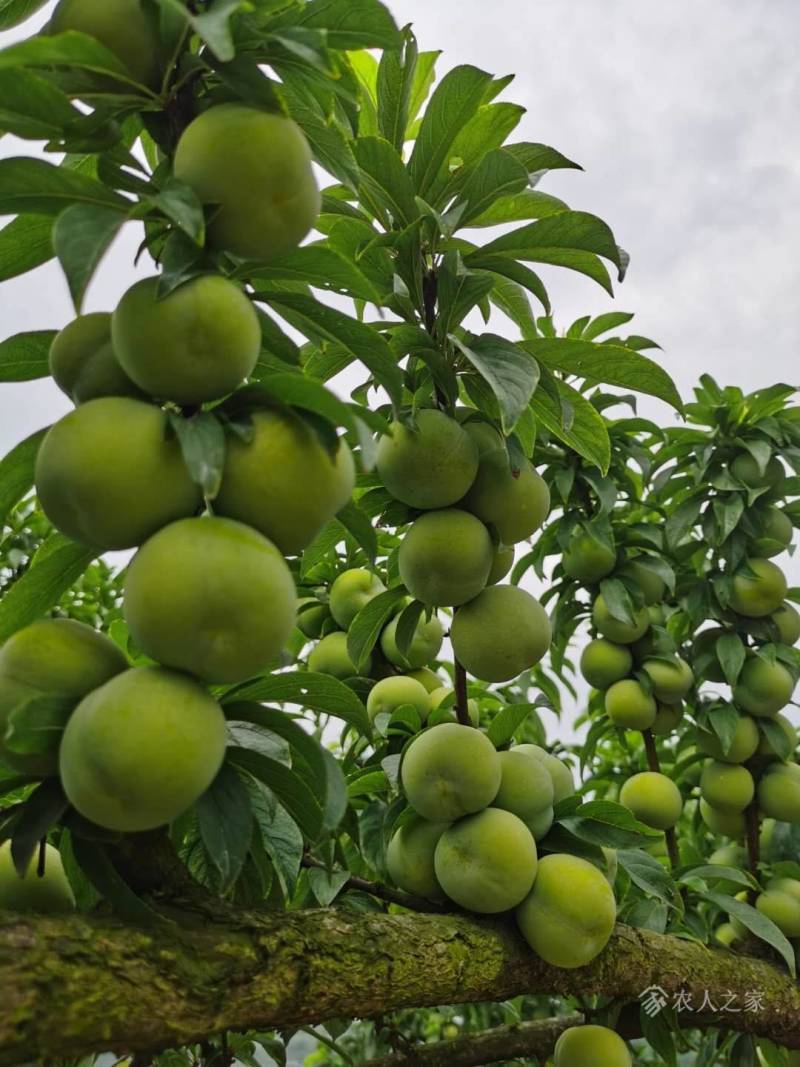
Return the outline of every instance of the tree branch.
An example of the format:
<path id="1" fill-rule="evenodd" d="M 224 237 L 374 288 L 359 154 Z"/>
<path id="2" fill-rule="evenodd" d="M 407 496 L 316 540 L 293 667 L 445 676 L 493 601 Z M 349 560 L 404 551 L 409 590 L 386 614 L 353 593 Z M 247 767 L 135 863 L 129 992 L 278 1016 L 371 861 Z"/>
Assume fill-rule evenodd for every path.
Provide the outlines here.
<path id="1" fill-rule="evenodd" d="M 661 768 L 654 736 L 652 729 L 646 729 L 642 733 L 649 770 L 661 774 Z M 671 866 L 674 871 L 680 866 L 680 856 L 676 833 L 674 827 L 670 827 L 665 832 L 665 841 Z"/>
<path id="2" fill-rule="evenodd" d="M 25 917 L 0 913 L 0 1067 L 41 1059 L 81 1056 L 90 1052 L 144 1053 L 203 1041 L 225 1030 L 292 1028 L 336 1017 L 369 1017 L 402 1008 L 503 1000 L 520 994 L 603 995 L 634 1003 L 648 986 L 659 985 L 668 998 L 683 990 L 698 1004 L 707 992 L 715 1003 L 757 995 L 762 1003 L 758 1011 L 721 1011 L 710 1019 L 730 1029 L 759 1034 L 789 1048 L 800 1048 L 800 991 L 789 975 L 764 960 L 709 948 L 671 936 L 618 926 L 606 950 L 588 967 L 565 971 L 547 965 L 520 939 L 511 922 L 445 914 L 384 914 L 337 907 L 324 910 L 241 913 L 216 923 L 206 908 L 201 916 L 184 913 L 178 923 L 138 929 L 113 920 L 82 917 Z"/>
<path id="3" fill-rule="evenodd" d="M 441 913 L 447 910 L 446 906 L 383 884 L 351 875 L 345 884 L 346 888 L 366 893 L 389 903 L 393 903 L 413 911 L 436 913 Z M 303 867 L 327 870 L 326 864 L 307 853 L 303 857 L 301 862 Z"/>

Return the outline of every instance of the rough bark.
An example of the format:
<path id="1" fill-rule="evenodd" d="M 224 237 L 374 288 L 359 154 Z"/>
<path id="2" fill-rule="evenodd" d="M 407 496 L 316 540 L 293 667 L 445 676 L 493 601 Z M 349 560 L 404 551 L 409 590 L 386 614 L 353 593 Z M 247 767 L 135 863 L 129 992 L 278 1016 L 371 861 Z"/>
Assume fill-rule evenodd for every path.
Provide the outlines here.
<path id="1" fill-rule="evenodd" d="M 78 1055 L 92 1051 L 145 1052 L 203 1040 L 222 1031 L 293 1027 L 336 1017 L 369 1017 L 399 1008 L 506 999 L 524 993 L 607 995 L 635 1002 L 644 988 L 657 983 L 668 996 L 684 989 L 698 1004 L 707 989 L 714 996 L 759 994 L 764 1005 L 759 1011 L 719 1014 L 716 1021 L 730 1028 L 764 1035 L 785 1046 L 800 1049 L 800 992 L 790 976 L 764 960 L 713 950 L 674 937 L 618 926 L 606 950 L 590 966 L 568 972 L 548 966 L 527 947 L 509 923 L 452 915 L 357 913 L 341 908 L 283 913 L 248 913 L 216 924 L 207 917 L 154 928 L 135 928 L 113 920 L 79 917 L 0 917 L 0 1067 L 34 1059 Z"/>

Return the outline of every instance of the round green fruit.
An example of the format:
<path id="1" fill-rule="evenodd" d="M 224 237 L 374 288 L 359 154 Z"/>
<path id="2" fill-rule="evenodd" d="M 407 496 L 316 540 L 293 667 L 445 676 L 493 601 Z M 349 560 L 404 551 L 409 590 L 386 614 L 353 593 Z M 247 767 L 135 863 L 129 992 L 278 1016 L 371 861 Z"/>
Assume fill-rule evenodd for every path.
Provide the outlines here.
<path id="1" fill-rule="evenodd" d="M 416 520 L 405 534 L 398 553 L 398 565 L 400 577 L 411 595 L 427 605 L 444 606 L 461 605 L 473 599 L 485 588 L 493 560 L 493 546 L 487 527 L 471 514 L 458 508 L 427 512 Z"/>
<path id="2" fill-rule="evenodd" d="M 302 597 L 297 602 L 297 620 L 296 625 L 303 635 L 310 639 L 315 640 L 320 638 L 325 625 L 332 617 L 328 605 L 322 603 L 315 597 Z"/>
<path id="3" fill-rule="evenodd" d="M 220 706 L 200 684 L 182 674 L 160 668 L 141 668 L 126 671 L 85 697 L 68 722 L 62 739 L 59 761 L 62 786 L 71 804 L 80 814 L 101 827 L 122 832 L 140 832 L 167 824 L 188 809 L 209 787 L 222 765 L 226 743 L 226 721 Z"/>
<path id="4" fill-rule="evenodd" d="M 794 763 L 773 763 L 767 768 L 758 785 L 758 800 L 762 815 L 782 822 L 795 823 L 800 822 L 800 766 Z"/>
<path id="5" fill-rule="evenodd" d="M 657 701 L 668 704 L 680 702 L 688 693 L 694 681 L 692 670 L 684 660 L 676 656 L 668 659 L 663 657 L 645 660 L 641 667 L 649 678 L 652 686 L 652 692 Z"/>
<path id="6" fill-rule="evenodd" d="M 718 639 L 729 632 L 720 627 L 714 627 L 698 634 L 693 643 L 691 659 L 699 676 L 709 681 L 721 683 L 727 680 L 716 653 L 716 646 Z"/>
<path id="7" fill-rule="evenodd" d="M 406 672 L 408 676 L 420 682 L 429 694 L 442 687 L 442 679 L 432 670 L 425 667 Z"/>
<path id="8" fill-rule="evenodd" d="M 472 484 L 478 469 L 478 449 L 473 439 L 456 420 L 436 409 L 426 409 L 417 413 L 415 426 L 411 428 L 399 422 L 392 423 L 388 434 L 382 437 L 378 445 L 376 463 L 378 472 L 385 487 L 393 497 L 412 507 L 420 509 L 436 509 L 448 507 L 461 499 Z"/>
<path id="9" fill-rule="evenodd" d="M 557 757 L 535 744 L 523 744 L 515 746 L 514 751 L 521 752 L 534 756 L 547 769 L 553 784 L 553 803 L 556 804 L 575 793 L 575 786 L 573 776 L 569 766 Z"/>
<path id="10" fill-rule="evenodd" d="M 112 333 L 114 350 L 123 369 L 136 385 L 151 396 L 183 405 L 196 405 L 221 398 L 235 390 L 254 370 L 261 347 L 261 328 L 253 305 L 240 288 L 222 276 L 209 274 L 191 279 L 161 298 L 158 291 L 159 279 L 155 277 L 139 280 L 124 294 L 112 318 Z"/>
<path id="11" fill-rule="evenodd" d="M 502 545 L 513 545 L 530 538 L 546 519 L 550 509 L 550 494 L 547 484 L 529 461 L 525 459 L 518 471 L 512 471 L 506 448 L 486 452 L 481 458 L 473 484 L 461 504 L 485 523 L 495 529 Z"/>
<path id="12" fill-rule="evenodd" d="M 445 895 L 435 875 L 434 854 L 439 840 L 449 824 L 445 822 L 431 822 L 417 817 L 413 822 L 407 823 L 394 834 L 387 848 L 387 867 L 390 878 L 401 890 L 434 901 L 442 901 Z"/>
<path id="13" fill-rule="evenodd" d="M 741 764 L 748 760 L 757 750 L 759 743 L 759 733 L 758 728 L 754 720 L 748 716 L 742 714 L 737 721 L 734 733 L 727 750 L 723 749 L 722 743 L 714 732 L 707 730 L 699 730 L 698 737 L 701 750 L 715 760 L 732 764 Z"/>
<path id="14" fill-rule="evenodd" d="M 243 681 L 260 672 L 279 655 L 295 627 L 296 595 L 293 577 L 285 561 L 273 544 L 251 527 L 229 519 L 204 517 L 180 520 L 162 529 L 143 545 L 128 568 L 124 593 L 124 615 L 133 639 L 146 654 L 163 665 L 195 675 L 209 684 L 228 684 Z"/>
<path id="15" fill-rule="evenodd" d="M 607 576 L 615 567 L 617 558 L 615 549 L 597 540 L 586 532 L 581 532 L 572 538 L 562 558 L 563 569 L 567 575 L 581 582 L 594 583 Z"/>
<path id="16" fill-rule="evenodd" d="M 310 149 L 304 135 L 295 122 L 281 115 L 236 103 L 225 103 L 210 108 L 193 121 L 182 134 L 174 158 L 174 176 L 192 187 L 202 202 L 216 206 L 207 234 L 209 244 L 241 258 L 265 262 L 281 256 L 296 248 L 313 227 L 319 214 L 321 201 L 312 166 Z"/>
<path id="17" fill-rule="evenodd" d="M 523 751 L 518 748 L 498 753 L 501 765 L 501 784 L 492 806 L 512 813 L 527 823 L 545 809 L 552 809 L 554 800 L 554 791 L 553 782 L 547 769 L 533 754 Z"/>
<path id="18" fill-rule="evenodd" d="M 755 792 L 755 783 L 749 770 L 744 766 L 714 761 L 710 761 L 703 769 L 700 782 L 701 794 L 706 803 L 710 805 L 718 811 L 728 814 L 742 813 L 752 802 Z"/>
<path id="19" fill-rule="evenodd" d="M 745 569 L 733 574 L 732 589 L 729 603 L 732 610 L 745 617 L 760 618 L 771 614 L 779 608 L 787 593 L 787 581 L 780 568 L 769 560 L 757 558 L 748 558 Z"/>
<path id="20" fill-rule="evenodd" d="M 784 734 L 788 743 L 790 756 L 793 755 L 798 743 L 798 737 L 797 730 L 787 717 L 779 713 L 775 715 L 772 721 Z M 760 738 L 757 749 L 758 754 L 762 756 L 783 758 L 782 753 L 777 752 L 768 736 L 764 733 Z"/>
<path id="21" fill-rule="evenodd" d="M 605 1027 L 597 1025 L 574 1026 L 563 1032 L 556 1043 L 554 1051 L 554 1067 L 631 1067 L 633 1061 L 624 1040 L 616 1033 Z"/>
<path id="22" fill-rule="evenodd" d="M 604 597 L 601 593 L 595 599 L 592 611 L 592 621 L 595 627 L 600 634 L 611 641 L 620 644 L 630 644 L 644 636 L 650 626 L 650 617 L 646 607 L 634 611 L 634 621 L 633 625 L 615 618 L 611 613 Z"/>
<path id="23" fill-rule="evenodd" d="M 777 628 L 780 642 L 792 646 L 800 640 L 800 614 L 791 603 L 785 600 L 772 615 L 771 620 Z"/>
<path id="24" fill-rule="evenodd" d="M 800 898 L 795 894 L 786 892 L 779 888 L 773 888 L 771 883 L 765 892 L 760 894 L 756 901 L 756 908 L 776 925 L 786 937 L 794 938 L 800 936 Z"/>
<path id="25" fill-rule="evenodd" d="M 420 618 L 409 646 L 404 655 L 400 652 L 396 642 L 396 633 L 399 616 L 395 616 L 382 631 L 380 641 L 381 649 L 389 662 L 405 671 L 421 668 L 436 659 L 444 639 L 444 627 L 434 614 L 430 619 Z"/>
<path id="26" fill-rule="evenodd" d="M 778 555 L 791 545 L 794 531 L 793 524 L 785 512 L 773 505 L 769 505 L 758 515 L 761 534 L 754 542 L 751 555 L 762 558 L 768 558 Z"/>
<path id="27" fill-rule="evenodd" d="M 371 667 L 371 658 L 363 665 L 360 672 L 350 657 L 347 646 L 347 633 L 337 631 L 324 636 L 308 656 L 308 669 L 313 672 L 327 674 L 341 680 L 356 677 L 359 673 L 368 674 Z"/>
<path id="28" fill-rule="evenodd" d="M 795 684 L 793 676 L 785 666 L 778 662 L 772 663 L 757 656 L 752 656 L 745 662 L 733 691 L 733 699 L 738 707 L 757 717 L 773 718 L 791 699 Z"/>
<path id="29" fill-rule="evenodd" d="M 713 865 L 726 866 L 737 868 L 744 868 L 747 864 L 747 854 L 745 849 L 738 845 L 733 844 L 722 846 L 714 851 L 709 858 L 709 863 Z"/>
<path id="30" fill-rule="evenodd" d="M 549 832 L 554 822 L 554 808 L 552 806 L 543 809 L 535 815 L 525 821 L 525 825 L 527 826 L 537 843 L 545 838 Z"/>
<path id="31" fill-rule="evenodd" d="M 626 646 L 616 644 L 606 639 L 600 638 L 592 641 L 585 647 L 581 655 L 580 664 L 581 673 L 588 684 L 599 690 L 606 690 L 614 683 L 624 678 L 632 671 L 633 659 L 630 649 Z"/>
<path id="32" fill-rule="evenodd" d="M 743 838 L 745 831 L 745 824 L 744 815 L 740 812 L 724 812 L 708 804 L 705 800 L 701 798 L 699 806 L 700 813 L 703 821 L 709 830 L 716 834 L 726 836 L 738 840 Z"/>
<path id="33" fill-rule="evenodd" d="M 373 572 L 360 568 L 353 568 L 340 573 L 331 586 L 329 601 L 331 614 L 338 625 L 344 629 L 348 628 L 360 611 L 377 596 L 386 591 L 385 585 Z"/>
<path id="34" fill-rule="evenodd" d="M 605 711 L 615 725 L 625 729 L 645 730 L 651 728 L 655 721 L 657 713 L 657 704 L 652 695 L 646 691 L 640 683 L 634 679 L 624 679 L 613 684 L 605 693 Z"/>
<path id="35" fill-rule="evenodd" d="M 159 88 L 162 73 L 161 52 L 157 13 L 149 10 L 138 0 L 59 0 L 49 25 L 49 33 L 59 34 L 69 31 L 77 31 L 92 37 L 117 57 L 135 82 L 154 90 Z M 115 81 L 113 84 L 117 91 L 124 91 L 124 86 Z"/>
<path id="36" fill-rule="evenodd" d="M 510 572 L 514 562 L 515 556 L 515 550 L 514 546 L 498 545 L 494 547 L 494 553 L 493 560 L 487 581 L 487 585 L 493 585 L 498 583 Z"/>
<path id="37" fill-rule="evenodd" d="M 98 312 L 80 316 L 70 323 L 55 336 L 49 351 L 49 370 L 57 385 L 73 402 L 76 406 L 89 400 L 109 396 L 123 396 L 143 398 L 144 394 L 125 373 L 115 355 L 111 337 L 111 314 Z"/>
<path id="38" fill-rule="evenodd" d="M 489 682 L 502 682 L 514 678 L 540 661 L 549 648 L 552 634 L 548 617 L 538 600 L 520 587 L 503 585 L 489 587 L 455 613 L 451 629 L 451 639 L 454 656 L 473 677 Z"/>
<path id="39" fill-rule="evenodd" d="M 651 729 L 655 736 L 667 736 L 673 733 L 684 719 L 684 705 L 680 703 L 665 704 L 657 701 L 656 717 Z"/>
<path id="40" fill-rule="evenodd" d="M 731 923 L 722 923 L 714 930 L 714 936 L 717 941 L 724 946 L 729 948 L 733 946 L 735 942 L 739 940 L 740 935 L 736 927 Z"/>
<path id="41" fill-rule="evenodd" d="M 35 851 L 26 869 L 24 877 L 20 877 L 15 867 L 11 853 L 11 842 L 7 841 L 0 845 L 0 909 L 23 913 L 55 914 L 71 912 L 75 907 L 75 898 L 69 882 L 66 876 L 59 851 L 49 844 L 45 844 L 44 871 L 41 877 L 38 872 L 39 850 Z"/>
<path id="42" fill-rule="evenodd" d="M 679 819 L 683 808 L 683 801 L 680 791 L 673 781 L 664 774 L 649 771 L 636 774 L 624 782 L 620 794 L 620 803 L 629 809 L 640 822 L 655 829 L 666 830 L 675 826 Z"/>
<path id="43" fill-rule="evenodd" d="M 286 555 L 298 555 L 349 500 L 355 483 L 355 470 L 352 454 L 346 442 L 341 438 L 333 455 L 324 444 L 309 422 L 287 409 L 278 407 L 254 412 L 251 417 L 253 436 L 248 442 L 235 435 L 228 436 L 222 484 L 214 505 L 216 513 L 253 526 L 273 542 Z"/>
<path id="44" fill-rule="evenodd" d="M 410 705 L 418 712 L 421 721 L 425 720 L 430 709 L 430 695 L 420 683 L 411 678 L 400 676 L 383 678 L 371 689 L 367 701 L 367 709 L 371 722 L 380 714 L 392 715 L 400 706 Z"/>
<path id="45" fill-rule="evenodd" d="M 773 457 L 768 461 L 764 470 L 762 471 L 755 459 L 749 452 L 741 452 L 732 460 L 730 467 L 731 473 L 738 479 L 750 488 L 776 488 L 783 482 L 785 475 L 783 466 L 777 457 Z"/>
<path id="46" fill-rule="evenodd" d="M 517 922 L 525 939 L 540 957 L 553 966 L 570 969 L 587 965 L 604 949 L 612 933 L 616 917 L 616 903 L 613 891 L 602 872 L 586 860 L 567 854 L 551 854 L 540 859 L 533 889 L 516 911 Z"/>
<path id="47" fill-rule="evenodd" d="M 432 821 L 450 822 L 486 808 L 496 796 L 501 780 L 501 764 L 495 748 L 485 735 L 472 727 L 456 723 L 442 723 L 425 731 L 412 740 L 405 753 L 401 767 L 401 779 L 408 801 L 418 814 Z"/>
<path id="48" fill-rule="evenodd" d="M 537 848 L 531 832 L 517 816 L 507 811 L 491 807 L 461 819 L 442 834 L 436 847 L 434 859 L 436 877 L 446 895 L 462 908 L 482 914 L 493 914 L 510 910 L 522 902 L 533 886 L 537 869 Z"/>
<path id="49" fill-rule="evenodd" d="M 60 420 L 49 430 L 40 447 L 36 464 L 36 489 L 44 513 L 62 533 L 75 540 L 107 550 L 137 547 L 165 524 L 193 514 L 201 502 L 200 490 L 192 481 L 183 460 L 178 440 L 169 433 L 167 416 L 158 407 L 130 398 L 108 397 L 89 401 Z"/>
<path id="50" fill-rule="evenodd" d="M 620 575 L 629 578 L 638 586 L 642 593 L 647 606 L 654 606 L 663 600 L 666 589 L 663 579 L 645 563 L 635 559 L 626 562 L 620 570 Z"/>

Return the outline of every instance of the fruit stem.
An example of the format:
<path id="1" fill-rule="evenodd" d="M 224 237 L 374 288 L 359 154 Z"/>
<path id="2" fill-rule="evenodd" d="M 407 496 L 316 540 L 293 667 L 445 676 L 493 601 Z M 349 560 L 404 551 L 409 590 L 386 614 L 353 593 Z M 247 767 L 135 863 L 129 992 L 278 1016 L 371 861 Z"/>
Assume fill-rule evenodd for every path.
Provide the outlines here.
<path id="1" fill-rule="evenodd" d="M 467 674 L 465 668 L 455 659 L 455 710 L 459 724 L 470 726 L 472 725 L 469 715 L 468 708 L 467 679 Z"/>
<path id="2" fill-rule="evenodd" d="M 648 766 L 651 772 L 661 773 L 661 769 L 654 736 L 651 728 L 642 731 Z M 665 832 L 665 840 L 671 867 L 676 870 L 680 865 L 680 857 L 676 833 L 674 827 L 670 827 Z"/>

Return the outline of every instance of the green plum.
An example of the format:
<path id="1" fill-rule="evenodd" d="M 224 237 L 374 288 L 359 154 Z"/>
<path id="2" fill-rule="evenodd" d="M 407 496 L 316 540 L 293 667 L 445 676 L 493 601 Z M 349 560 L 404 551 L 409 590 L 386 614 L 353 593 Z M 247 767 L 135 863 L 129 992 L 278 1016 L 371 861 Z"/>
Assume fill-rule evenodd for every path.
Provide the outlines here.
<path id="1" fill-rule="evenodd" d="M 432 821 L 449 822 L 485 809 L 496 796 L 501 780 L 501 766 L 498 754 L 486 735 L 470 726 L 454 723 L 443 723 L 432 727 L 415 737 L 405 751 L 401 767 L 401 779 L 408 801 L 418 814 Z"/>
<path id="2" fill-rule="evenodd" d="M 493 546 L 487 527 L 471 514 L 458 508 L 426 512 L 411 525 L 401 543 L 398 555 L 399 574 L 410 594 L 427 605 L 442 606 L 460 605 L 472 600 L 485 588 L 493 560 Z"/>
<path id="3" fill-rule="evenodd" d="M 548 616 L 537 599 L 517 586 L 502 585 L 489 587 L 456 611 L 451 628 L 451 639 L 454 655 L 469 673 L 484 681 L 499 682 L 514 678 L 540 661 L 549 648 L 552 634 Z"/>
<path id="4" fill-rule="evenodd" d="M 435 408 L 418 411 L 413 428 L 398 422 L 392 423 L 388 434 L 380 438 L 376 460 L 377 470 L 386 488 L 393 497 L 412 507 L 425 510 L 445 508 L 458 502 L 473 483 L 478 467 L 478 450 L 472 438 L 456 420 Z"/>

